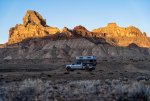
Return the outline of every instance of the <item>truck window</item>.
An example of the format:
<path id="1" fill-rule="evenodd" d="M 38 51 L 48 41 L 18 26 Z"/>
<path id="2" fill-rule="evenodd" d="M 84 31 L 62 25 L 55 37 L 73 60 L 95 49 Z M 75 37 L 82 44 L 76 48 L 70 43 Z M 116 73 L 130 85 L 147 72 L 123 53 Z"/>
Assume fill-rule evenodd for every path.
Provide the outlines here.
<path id="1" fill-rule="evenodd" d="M 77 64 L 81 64 L 81 62 L 77 62 Z"/>

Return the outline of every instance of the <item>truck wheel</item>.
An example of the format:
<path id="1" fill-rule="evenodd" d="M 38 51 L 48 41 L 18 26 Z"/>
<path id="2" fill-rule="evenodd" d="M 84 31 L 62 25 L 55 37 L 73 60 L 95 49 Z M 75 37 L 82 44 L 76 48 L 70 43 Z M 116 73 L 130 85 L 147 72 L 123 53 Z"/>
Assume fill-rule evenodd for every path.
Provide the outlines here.
<path id="1" fill-rule="evenodd" d="M 92 71 L 96 69 L 93 67 L 88 69 L 90 70 L 88 71 Z"/>
<path id="2" fill-rule="evenodd" d="M 66 69 L 67 71 L 71 71 L 71 67 L 67 67 Z"/>
<path id="3" fill-rule="evenodd" d="M 95 67 L 92 67 L 92 70 L 95 70 Z"/>
<path id="4" fill-rule="evenodd" d="M 89 69 L 89 66 L 86 66 L 85 69 L 89 71 L 90 67 Z"/>
<path id="5" fill-rule="evenodd" d="M 89 71 L 92 71 L 93 69 L 94 68 L 89 68 Z"/>

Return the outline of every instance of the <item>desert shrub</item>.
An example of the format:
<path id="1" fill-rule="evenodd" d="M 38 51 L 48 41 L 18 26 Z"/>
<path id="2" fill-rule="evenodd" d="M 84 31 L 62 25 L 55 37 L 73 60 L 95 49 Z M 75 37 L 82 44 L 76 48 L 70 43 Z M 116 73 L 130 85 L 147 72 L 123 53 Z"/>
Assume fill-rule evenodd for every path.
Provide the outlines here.
<path id="1" fill-rule="evenodd" d="M 8 95 L 8 93 L 6 89 L 4 88 L 0 88 L 0 101 L 5 101 L 7 99 L 5 99 Z"/>
<path id="2" fill-rule="evenodd" d="M 117 87 L 117 90 L 116 88 L 117 91 L 117 101 L 149 101 L 150 99 L 150 88 L 143 84 L 138 82 L 133 83 L 131 86 L 122 86 L 124 85 Z"/>
<path id="3" fill-rule="evenodd" d="M 128 93 L 127 86 L 123 85 L 116 85 L 115 90 L 116 88 L 116 91 L 117 95 L 116 93 L 117 101 L 128 101 L 128 97 L 127 99 Z"/>
<path id="4" fill-rule="evenodd" d="M 108 101 L 107 99 L 109 98 L 113 99 L 109 101 L 112 101 L 150 101 L 149 96 L 150 98 L 150 87 L 148 87 L 148 86 L 138 82 L 136 82 L 132 84 L 122 82 L 122 80 L 117 80 L 119 79 L 114 80 L 106 79 L 105 81 L 97 80 L 75 80 L 71 81 L 65 80 L 55 82 L 42 80 L 40 79 L 27 79 L 20 82 L 14 82 L 6 84 L 2 86 L 0 86 L 0 101 L 37 101 L 35 100 L 47 101 L 51 100 L 54 101 L 54 100 L 59 98 L 60 99 L 64 98 L 64 101 L 67 99 L 75 97 L 76 98 L 77 98 L 81 97 L 85 99 L 90 99 L 87 101 L 100 101 L 96 99 L 99 98 L 103 98 L 107 100 L 105 100 L 103 101 Z"/>
<path id="5" fill-rule="evenodd" d="M 34 88 L 29 87 L 27 88 L 23 89 L 25 90 L 19 91 L 17 95 L 13 96 L 12 101 L 34 101 L 35 99 L 36 92 Z"/>
<path id="6" fill-rule="evenodd" d="M 137 82 L 133 84 L 131 90 L 130 88 L 129 97 L 130 97 L 132 101 L 149 101 L 150 99 L 149 100 L 150 94 L 150 88 L 145 86 L 145 85 L 141 83 L 137 83 Z"/>
<path id="7" fill-rule="evenodd" d="M 39 99 L 43 99 L 45 101 L 48 95 L 47 91 L 47 87 L 48 88 L 50 83 L 52 82 L 48 81 L 43 81 L 39 79 L 28 79 L 24 80 L 20 82 L 14 82 L 6 84 L 2 86 L 0 86 L 0 101 L 35 101 L 36 98 L 40 96 L 41 98 Z"/>

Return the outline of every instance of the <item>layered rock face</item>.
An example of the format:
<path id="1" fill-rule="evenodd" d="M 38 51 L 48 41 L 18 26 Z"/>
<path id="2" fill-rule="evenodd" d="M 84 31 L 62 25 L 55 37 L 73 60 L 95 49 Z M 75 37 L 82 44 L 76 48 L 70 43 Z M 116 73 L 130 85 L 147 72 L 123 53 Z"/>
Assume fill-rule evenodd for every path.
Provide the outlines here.
<path id="1" fill-rule="evenodd" d="M 18 24 L 14 27 L 10 29 L 9 33 L 9 37 L 8 44 L 13 44 L 21 42 L 25 40 L 37 38 L 50 37 L 52 38 L 55 37 L 55 40 L 60 39 L 68 38 L 67 39 L 76 37 L 101 38 L 101 39 L 104 38 L 107 42 L 116 46 L 127 46 L 132 43 L 134 43 L 139 46 L 142 47 L 150 47 L 150 40 L 146 35 L 146 33 L 142 33 L 139 29 L 133 26 L 130 26 L 126 28 L 122 27 L 120 27 L 115 23 L 110 23 L 105 27 L 95 29 L 91 32 L 89 31 L 84 27 L 80 25 L 75 27 L 71 30 L 66 27 L 61 31 L 58 28 L 54 27 L 50 27 L 46 24 L 46 20 L 37 12 L 36 11 L 28 10 L 26 13 L 26 14 L 23 19 L 23 24 Z"/>
<path id="2" fill-rule="evenodd" d="M 122 27 L 120 27 L 115 23 L 110 23 L 105 27 L 104 27 L 96 29 L 93 30 L 93 33 L 95 33 L 96 37 L 103 37 L 109 39 L 115 43 L 119 46 L 127 46 L 132 43 L 134 43 L 141 47 L 150 47 L 150 41 L 148 37 L 147 38 L 146 33 L 142 33 L 139 29 L 133 26 L 130 26 L 126 28 Z"/>
<path id="3" fill-rule="evenodd" d="M 74 29 L 69 29 L 65 27 L 61 30 L 57 29 L 59 28 L 49 27 L 46 23 L 46 21 L 41 15 L 34 11 L 28 10 L 26 14 L 23 19 L 23 24 L 17 25 L 14 27 L 10 29 L 8 44 L 8 46 L 6 46 L 0 50 L 0 58 L 3 59 L 36 59 L 53 58 L 51 59 L 58 58 L 63 58 L 68 59 L 76 56 L 83 55 L 94 55 L 98 57 L 100 59 L 104 58 L 108 58 L 115 57 L 120 59 L 118 60 L 125 59 L 131 59 L 136 58 L 141 59 L 145 59 L 149 58 L 150 54 L 150 50 L 148 49 L 150 46 L 150 42 L 148 37 L 137 28 L 132 26 L 130 26 L 126 28 L 120 27 L 115 23 L 110 23 L 105 27 L 100 28 L 96 29 L 91 32 L 89 31 L 84 27 L 80 25 L 73 28 Z M 148 47 L 146 48 L 139 48 L 141 47 Z M 121 47 L 123 46 L 128 46 L 126 47 Z"/>
<path id="4" fill-rule="evenodd" d="M 150 50 L 146 48 L 141 48 L 134 44 L 131 44 L 127 47 L 116 47 L 109 44 L 104 40 L 100 39 L 100 40 L 95 41 L 95 39 L 92 40 L 84 38 L 78 38 L 74 39 L 70 39 L 56 40 L 43 39 L 33 40 L 29 40 L 28 42 L 20 44 L 19 46 L 15 47 L 10 47 L 4 48 L 0 50 L 0 59 L 48 59 L 46 58 L 55 59 L 63 59 L 65 60 L 73 58 L 77 56 L 84 56 L 93 55 L 97 57 L 99 59 L 105 59 L 110 60 L 113 58 L 111 57 L 118 59 L 118 60 L 133 59 L 150 59 L 149 57 L 150 55 Z"/>
<path id="5" fill-rule="evenodd" d="M 23 24 L 19 24 L 18 26 L 18 24 L 14 27 L 11 28 L 9 32 L 9 37 L 8 44 L 11 44 L 18 43 L 26 39 L 31 38 L 38 38 L 46 36 L 60 32 L 59 31 L 59 29 L 54 27 L 50 27 L 46 24 L 46 20 L 44 19 L 43 18 L 40 14 L 34 11 L 29 10 L 29 11 L 26 12 L 26 14 L 23 19 Z"/>

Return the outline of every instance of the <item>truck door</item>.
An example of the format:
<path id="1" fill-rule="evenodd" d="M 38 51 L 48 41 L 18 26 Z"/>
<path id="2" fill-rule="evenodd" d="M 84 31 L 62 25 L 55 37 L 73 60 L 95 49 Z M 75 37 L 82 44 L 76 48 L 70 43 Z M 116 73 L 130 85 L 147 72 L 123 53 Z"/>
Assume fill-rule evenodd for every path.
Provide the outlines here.
<path id="1" fill-rule="evenodd" d="M 81 62 L 77 62 L 77 64 L 76 64 L 78 69 L 82 69 L 82 63 Z"/>

